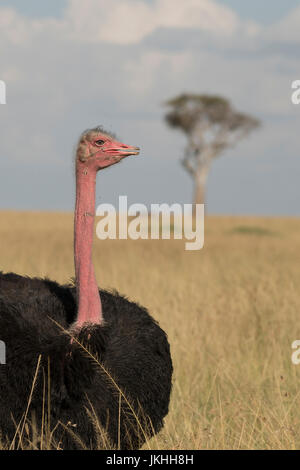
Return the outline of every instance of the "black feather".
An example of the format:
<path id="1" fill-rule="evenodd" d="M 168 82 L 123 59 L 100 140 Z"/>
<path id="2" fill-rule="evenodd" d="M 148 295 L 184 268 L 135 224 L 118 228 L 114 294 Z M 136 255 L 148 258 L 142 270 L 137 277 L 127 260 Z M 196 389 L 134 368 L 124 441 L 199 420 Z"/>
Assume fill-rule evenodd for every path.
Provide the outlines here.
<path id="1" fill-rule="evenodd" d="M 97 419 L 106 430 L 113 445 L 125 449 L 139 448 L 144 442 L 146 437 L 144 431 L 150 436 L 159 431 L 163 425 L 163 418 L 167 415 L 171 388 L 172 366 L 169 344 L 166 335 L 146 309 L 115 293 L 100 290 L 105 326 L 87 326 L 76 332 L 69 329 L 75 320 L 77 311 L 76 290 L 74 286 L 61 286 L 52 281 L 0 273 L 0 339 L 6 343 L 6 365 L 0 365 L 0 431 L 11 443 L 16 431 L 16 425 L 21 421 L 26 409 L 38 360 L 41 354 L 39 371 L 28 415 L 34 414 L 39 432 L 42 425 L 42 409 L 48 409 L 47 379 L 50 369 L 50 397 L 51 423 L 54 427 L 59 420 L 63 424 L 54 431 L 53 439 L 60 442 L 62 448 L 71 449 L 80 448 L 76 434 L 87 448 L 97 448 L 97 436 L 91 415 L 96 414 Z M 68 432 L 68 425 L 72 423 L 72 433 Z M 74 334 L 74 340 L 70 341 L 70 334 Z M 118 419 L 121 403 L 121 420 Z"/>

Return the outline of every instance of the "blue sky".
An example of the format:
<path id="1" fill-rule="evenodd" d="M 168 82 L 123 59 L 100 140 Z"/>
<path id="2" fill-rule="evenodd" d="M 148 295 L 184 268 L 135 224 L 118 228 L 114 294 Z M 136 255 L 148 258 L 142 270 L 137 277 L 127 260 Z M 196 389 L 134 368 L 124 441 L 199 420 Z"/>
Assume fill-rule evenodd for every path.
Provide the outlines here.
<path id="1" fill-rule="evenodd" d="M 61 17 L 65 6 L 67 5 L 65 0 L 17 0 L 0 0 L 0 6 L 12 7 L 18 10 L 21 14 L 32 17 L 50 16 L 57 17 Z"/>
<path id="2" fill-rule="evenodd" d="M 242 18 L 254 20 L 264 24 L 269 24 L 280 19 L 284 15 L 289 11 L 299 5 L 299 0 L 229 0 L 219 0 L 219 2 L 230 7 L 236 11 Z"/>
<path id="3" fill-rule="evenodd" d="M 252 19 L 260 22 L 264 24 L 268 24 L 281 18 L 285 13 L 299 5 L 299 0 L 224 0 L 220 0 L 218 2 L 230 7 L 238 13 L 243 18 Z M 0 0 L 0 5 L 12 6 L 25 15 L 35 17 L 46 16 L 61 17 L 66 4 L 66 0 L 50 0 L 46 1 L 36 0 Z M 149 3 L 153 3 L 153 0 L 147 0 Z"/>
<path id="4" fill-rule="evenodd" d="M 7 105 L 0 105 L 0 208 L 24 209 L 71 210 L 74 202 L 73 150 L 79 133 L 87 127 L 102 124 L 115 132 L 127 143 L 142 146 L 141 157 L 129 160 L 99 175 L 98 202 L 117 202 L 117 195 L 127 194 L 130 202 L 154 203 L 165 202 L 191 202 L 193 184 L 180 165 L 186 139 L 178 132 L 168 129 L 164 122 L 163 101 L 183 91 L 220 94 L 229 98 L 236 108 L 260 118 L 264 124 L 260 130 L 215 161 L 208 179 L 207 206 L 210 213 L 289 215 L 299 215 L 300 188 L 298 182 L 300 166 L 298 134 L 300 108 L 291 104 L 291 82 L 300 78 L 300 2 L 293 0 L 268 0 L 262 1 L 218 0 L 110 0 L 108 9 L 106 0 L 48 0 L 0 0 L 0 78 L 7 83 Z M 15 9 L 14 13 L 1 9 L 8 6 Z"/>

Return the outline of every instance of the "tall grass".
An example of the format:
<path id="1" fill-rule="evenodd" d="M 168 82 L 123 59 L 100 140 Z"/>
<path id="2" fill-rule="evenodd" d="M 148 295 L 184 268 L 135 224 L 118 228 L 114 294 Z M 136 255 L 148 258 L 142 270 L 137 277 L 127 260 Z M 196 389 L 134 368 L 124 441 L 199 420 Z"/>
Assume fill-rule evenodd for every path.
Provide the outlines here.
<path id="1" fill-rule="evenodd" d="M 300 389 L 300 368 L 291 363 L 291 343 L 300 337 L 300 289 L 300 219 L 280 218 L 207 217 L 204 249 L 198 252 L 184 251 L 184 240 L 135 241 L 126 240 L 106 241 L 95 240 L 94 257 L 98 282 L 103 287 L 113 287 L 147 307 L 168 334 L 174 365 L 174 381 L 169 413 L 163 430 L 146 444 L 145 448 L 160 449 L 300 449 L 299 409 Z M 35 276 L 47 276 L 60 282 L 66 282 L 74 275 L 72 245 L 72 214 L 21 213 L 1 212 L 0 217 L 0 269 Z"/>

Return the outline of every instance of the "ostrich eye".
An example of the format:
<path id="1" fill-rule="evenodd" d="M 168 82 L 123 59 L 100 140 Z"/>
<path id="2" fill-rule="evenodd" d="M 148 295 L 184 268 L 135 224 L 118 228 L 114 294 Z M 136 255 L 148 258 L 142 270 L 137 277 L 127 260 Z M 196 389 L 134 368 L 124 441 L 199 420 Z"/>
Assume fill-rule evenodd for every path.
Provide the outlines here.
<path id="1" fill-rule="evenodd" d="M 104 144 L 106 142 L 103 140 L 99 140 L 95 141 L 95 144 L 98 146 L 100 146 Z"/>

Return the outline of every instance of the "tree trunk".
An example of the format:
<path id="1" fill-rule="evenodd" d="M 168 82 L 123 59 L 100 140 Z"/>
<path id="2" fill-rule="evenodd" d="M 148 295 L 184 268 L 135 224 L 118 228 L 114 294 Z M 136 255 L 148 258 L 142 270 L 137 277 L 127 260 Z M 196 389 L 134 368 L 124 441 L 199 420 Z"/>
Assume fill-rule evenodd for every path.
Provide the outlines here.
<path id="1" fill-rule="evenodd" d="M 196 211 L 196 204 L 205 204 L 206 183 L 210 166 L 209 162 L 204 164 L 199 163 L 197 170 L 195 173 L 194 182 L 194 190 L 193 211 L 193 215 L 195 215 Z"/>

